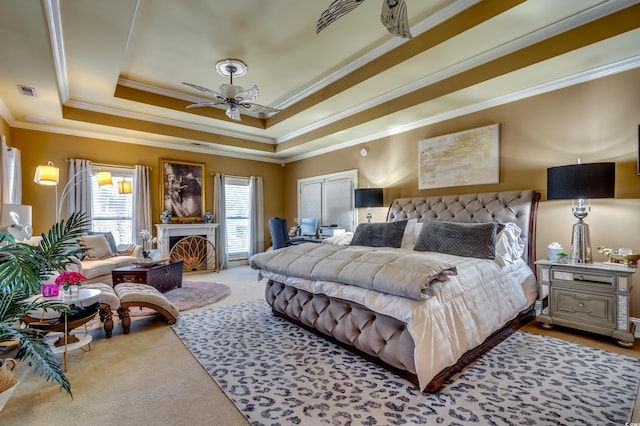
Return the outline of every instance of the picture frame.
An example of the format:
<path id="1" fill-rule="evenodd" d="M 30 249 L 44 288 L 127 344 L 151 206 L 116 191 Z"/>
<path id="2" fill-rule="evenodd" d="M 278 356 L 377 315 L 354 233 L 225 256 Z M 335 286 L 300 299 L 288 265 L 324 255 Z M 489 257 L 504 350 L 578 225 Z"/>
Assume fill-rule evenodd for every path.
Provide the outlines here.
<path id="1" fill-rule="evenodd" d="M 171 223 L 195 223 L 202 222 L 203 218 L 205 201 L 205 163 L 167 159 L 160 159 L 161 183 L 160 205 L 163 211 L 166 210 L 171 214 Z"/>
<path id="2" fill-rule="evenodd" d="M 637 175 L 639 175 L 640 177 L 640 125 L 638 125 L 638 141 L 637 160 Z"/>
<path id="3" fill-rule="evenodd" d="M 427 189 L 462 186 L 499 183 L 500 163 L 500 124 L 494 124 L 486 126 L 430 138 L 419 141 L 418 152 L 418 189 Z"/>

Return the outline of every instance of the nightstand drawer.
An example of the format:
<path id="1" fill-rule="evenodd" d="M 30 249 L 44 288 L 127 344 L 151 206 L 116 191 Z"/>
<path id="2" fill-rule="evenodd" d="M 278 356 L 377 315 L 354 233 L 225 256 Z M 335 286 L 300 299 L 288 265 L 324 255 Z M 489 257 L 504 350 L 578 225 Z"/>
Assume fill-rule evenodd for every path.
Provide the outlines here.
<path id="1" fill-rule="evenodd" d="M 581 271 L 577 272 L 553 268 L 551 272 L 551 280 L 554 281 L 558 280 L 563 281 L 582 282 L 588 284 L 600 284 L 613 285 L 615 277 L 610 275 L 602 275 L 591 273 L 585 273 Z"/>
<path id="2" fill-rule="evenodd" d="M 615 295 L 600 294 L 583 292 L 575 290 L 570 290 L 559 288 L 551 288 L 551 314 L 554 316 L 562 317 L 582 322 L 586 322 L 606 326 L 611 326 L 615 327 Z"/>

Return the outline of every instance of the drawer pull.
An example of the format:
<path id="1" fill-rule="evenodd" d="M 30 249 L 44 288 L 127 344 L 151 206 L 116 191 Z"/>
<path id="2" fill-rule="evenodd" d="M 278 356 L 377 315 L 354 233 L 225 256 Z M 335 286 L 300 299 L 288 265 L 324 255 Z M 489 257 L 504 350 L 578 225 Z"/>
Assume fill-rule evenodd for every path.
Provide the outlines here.
<path id="1" fill-rule="evenodd" d="M 582 302 L 579 302 L 577 306 L 581 308 L 582 308 L 586 305 Z"/>

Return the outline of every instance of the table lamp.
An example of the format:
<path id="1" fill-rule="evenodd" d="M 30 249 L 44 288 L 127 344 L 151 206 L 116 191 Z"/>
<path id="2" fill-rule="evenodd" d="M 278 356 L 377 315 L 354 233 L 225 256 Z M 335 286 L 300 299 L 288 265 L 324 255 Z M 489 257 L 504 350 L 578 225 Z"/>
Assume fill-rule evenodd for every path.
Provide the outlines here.
<path id="1" fill-rule="evenodd" d="M 366 217 L 368 222 L 370 222 L 372 217 L 371 208 L 374 207 L 380 207 L 384 206 L 383 193 L 383 188 L 368 188 L 364 189 L 355 189 L 355 208 L 368 208 Z"/>
<path id="2" fill-rule="evenodd" d="M 572 238 L 568 263 L 592 263 L 589 228 L 583 220 L 590 210 L 590 198 L 613 198 L 615 194 L 615 163 L 611 162 L 601 163 L 582 163 L 577 164 L 547 168 L 547 200 L 566 199 L 571 199 L 573 215 L 579 220 L 573 227 Z"/>

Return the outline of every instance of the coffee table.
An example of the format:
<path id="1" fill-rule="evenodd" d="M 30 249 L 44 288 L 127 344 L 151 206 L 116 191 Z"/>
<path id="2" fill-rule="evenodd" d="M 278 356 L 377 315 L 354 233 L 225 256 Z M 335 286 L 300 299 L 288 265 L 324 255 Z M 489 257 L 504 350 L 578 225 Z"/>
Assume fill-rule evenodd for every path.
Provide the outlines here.
<path id="1" fill-rule="evenodd" d="M 181 287 L 182 283 L 183 265 L 183 260 L 172 261 L 166 260 L 147 264 L 141 263 L 113 269 L 112 274 L 113 285 L 115 288 L 118 284 L 125 283 L 129 283 L 146 284 L 152 286 L 161 292 L 165 292 L 176 287 Z"/>

